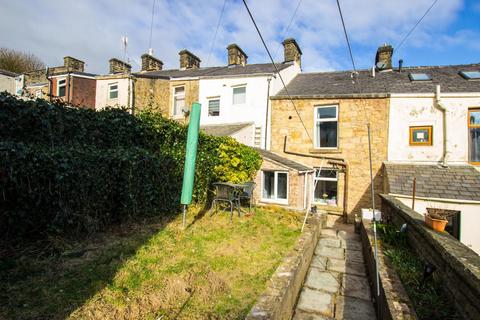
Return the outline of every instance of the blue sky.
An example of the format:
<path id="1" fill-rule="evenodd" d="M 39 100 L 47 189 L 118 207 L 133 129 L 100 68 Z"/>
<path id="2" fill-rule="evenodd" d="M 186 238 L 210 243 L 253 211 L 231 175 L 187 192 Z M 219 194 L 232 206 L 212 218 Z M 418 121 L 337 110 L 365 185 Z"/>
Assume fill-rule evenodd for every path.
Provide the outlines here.
<path id="1" fill-rule="evenodd" d="M 140 56 L 148 50 L 152 4 L 153 0 L 0 0 L 0 46 L 27 51 L 36 54 L 49 66 L 61 65 L 63 56 L 70 55 L 85 61 L 89 72 L 104 73 L 108 72 L 108 60 L 113 57 L 123 58 L 121 37 L 125 34 L 129 38 L 128 57 L 135 70 L 139 70 Z M 164 68 L 178 68 L 178 52 L 185 48 L 202 58 L 202 66 L 226 64 L 226 45 L 236 43 L 249 55 L 248 63 L 268 62 L 268 58 L 240 0 L 226 0 L 226 7 L 216 40 L 212 42 L 215 29 L 224 0 L 156 0 L 152 45 L 155 55 L 165 63 Z M 297 39 L 303 51 L 302 64 L 304 71 L 346 70 L 351 67 L 335 0 L 303 0 L 288 33 L 284 35 L 285 29 L 299 0 L 248 0 L 249 4 L 269 47 L 279 61 L 283 60 L 283 52 L 279 46 L 283 38 L 292 37 Z M 439 0 L 429 14 L 394 56 L 394 66 L 401 57 L 406 66 L 421 65 L 442 65 L 480 62 L 480 1 Z M 433 0 L 340 0 L 358 68 L 369 68 L 373 65 L 376 48 L 384 43 L 397 44 L 431 4 Z"/>

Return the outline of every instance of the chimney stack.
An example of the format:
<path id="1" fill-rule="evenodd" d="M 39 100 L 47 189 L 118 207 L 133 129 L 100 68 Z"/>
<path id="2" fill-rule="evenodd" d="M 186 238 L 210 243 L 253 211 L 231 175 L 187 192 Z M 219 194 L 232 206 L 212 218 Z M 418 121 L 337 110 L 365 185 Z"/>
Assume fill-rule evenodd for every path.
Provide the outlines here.
<path id="1" fill-rule="evenodd" d="M 385 45 L 379 47 L 377 50 L 375 61 L 375 65 L 378 70 L 388 70 L 392 69 L 392 64 L 393 48 L 391 45 L 383 44 Z"/>
<path id="2" fill-rule="evenodd" d="M 228 55 L 228 64 L 229 66 L 240 65 L 245 66 L 247 63 L 247 59 L 248 57 L 240 47 L 236 44 L 231 44 L 227 47 Z"/>
<path id="3" fill-rule="evenodd" d="M 147 53 L 146 53 L 141 56 L 142 62 L 141 70 L 142 72 L 149 71 L 158 71 L 162 70 L 163 66 L 163 62 L 160 60 Z"/>
<path id="4" fill-rule="evenodd" d="M 179 52 L 180 60 L 180 68 L 181 70 L 190 69 L 195 69 L 200 68 L 200 64 L 201 60 L 196 56 L 188 50 L 185 49 Z"/>
<path id="5" fill-rule="evenodd" d="M 71 71 L 84 72 L 84 64 L 86 64 L 82 61 L 77 59 L 70 56 L 65 56 L 64 59 L 64 67 Z"/>
<path id="6" fill-rule="evenodd" d="M 291 38 L 287 38 L 289 39 L 285 39 L 282 43 L 284 47 L 284 62 L 294 62 L 300 65 L 301 67 L 301 58 L 302 52 L 298 44 L 295 39 Z"/>
<path id="7" fill-rule="evenodd" d="M 116 58 L 113 58 L 109 60 L 110 72 L 110 74 L 125 73 L 130 73 L 131 71 L 131 65 Z"/>

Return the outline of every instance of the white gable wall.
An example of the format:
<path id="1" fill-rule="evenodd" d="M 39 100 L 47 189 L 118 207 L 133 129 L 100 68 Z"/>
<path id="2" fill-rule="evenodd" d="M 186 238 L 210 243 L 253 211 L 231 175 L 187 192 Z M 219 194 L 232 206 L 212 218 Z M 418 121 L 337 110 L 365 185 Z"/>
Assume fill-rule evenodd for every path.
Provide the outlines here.
<path id="1" fill-rule="evenodd" d="M 441 161 L 443 153 L 443 113 L 434 106 L 435 99 L 433 94 L 427 95 L 392 95 L 390 102 L 389 122 L 388 161 L 399 162 L 422 163 L 436 163 Z M 441 100 L 447 111 L 447 164 L 465 164 L 468 160 L 468 109 L 474 107 L 480 107 L 480 93 L 475 95 L 469 94 L 442 94 Z M 433 146 L 409 146 L 409 126 L 427 126 L 433 126 Z"/>
<path id="2" fill-rule="evenodd" d="M 229 124 L 245 122 L 253 122 L 255 127 L 261 127 L 261 147 L 264 148 L 265 142 L 265 131 L 267 104 L 269 97 L 267 97 L 268 85 L 268 79 L 272 78 L 270 85 L 270 89 L 269 96 L 275 95 L 282 87 L 279 75 L 275 77 L 264 75 L 253 76 L 213 78 L 204 78 L 199 80 L 199 99 L 202 106 L 200 125 Z M 246 85 L 246 102 L 243 104 L 233 104 L 233 87 Z M 281 73 L 286 85 L 300 72 L 300 68 L 295 64 L 281 71 Z M 212 98 L 220 98 L 220 116 L 208 116 L 208 101 Z"/>
<path id="3" fill-rule="evenodd" d="M 112 78 L 110 79 L 97 79 L 96 84 L 96 92 L 95 109 L 99 110 L 103 109 L 108 106 L 115 107 L 130 107 L 129 98 L 129 78 Z M 118 83 L 118 99 L 109 99 L 109 85 L 114 83 Z"/>

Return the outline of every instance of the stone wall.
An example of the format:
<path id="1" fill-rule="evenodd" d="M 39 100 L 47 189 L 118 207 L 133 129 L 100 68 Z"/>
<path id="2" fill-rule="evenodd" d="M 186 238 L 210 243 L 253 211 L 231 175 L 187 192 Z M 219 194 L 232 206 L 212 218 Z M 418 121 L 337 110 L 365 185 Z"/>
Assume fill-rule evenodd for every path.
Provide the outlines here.
<path id="1" fill-rule="evenodd" d="M 299 112 L 311 138 L 314 139 L 314 107 L 321 105 L 338 105 L 338 148 L 331 150 L 322 150 L 314 149 L 313 143 L 309 138 L 289 100 L 285 99 L 272 99 L 271 128 L 271 151 L 296 161 L 315 167 L 332 167 L 327 162 L 320 159 L 305 157 L 301 157 L 283 153 L 283 147 L 284 137 L 287 136 L 287 150 L 314 156 L 324 156 L 344 159 L 349 166 L 347 210 L 351 222 L 354 214 L 359 213 L 361 208 L 371 208 L 370 180 L 368 146 L 367 121 L 371 122 L 373 172 L 375 187 L 380 193 L 383 189 L 382 164 L 387 158 L 388 119 L 389 103 L 387 98 L 349 99 L 315 99 L 294 99 L 295 106 Z M 338 195 L 338 206 L 343 207 L 343 184 L 345 180 L 345 174 L 339 174 Z M 380 199 L 377 195 L 375 204 L 380 205 Z"/>
<path id="2" fill-rule="evenodd" d="M 307 224 L 302 234 L 294 247 L 284 259 L 270 280 L 264 293 L 260 296 L 248 315 L 245 319 L 252 320 L 281 319 L 290 320 L 293 314 L 294 308 L 306 274 L 312 259 L 316 245 L 320 235 L 320 231 L 325 222 L 325 216 L 315 217 L 308 218 Z"/>
<path id="3" fill-rule="evenodd" d="M 385 195 L 381 195 L 382 201 L 382 210 L 383 218 L 398 225 L 407 223 L 407 239 L 409 244 L 414 250 L 420 259 L 435 266 L 436 270 L 433 275 L 442 279 L 445 289 L 455 305 L 458 312 L 465 319 L 477 319 L 480 314 L 480 257 L 472 250 L 445 232 L 443 233 L 435 231 L 426 226 L 422 215 L 412 210 L 393 196 Z"/>
<path id="4" fill-rule="evenodd" d="M 137 77 L 134 82 L 134 100 L 135 112 L 146 110 L 151 110 L 155 112 L 159 112 L 166 116 L 170 116 L 169 107 L 170 95 L 169 84 L 169 80 L 163 79 L 145 78 Z"/>
<path id="5" fill-rule="evenodd" d="M 379 286 L 380 294 L 377 298 L 376 267 L 374 249 L 374 238 L 371 221 L 367 220 L 363 220 L 360 226 L 360 233 L 362 241 L 364 257 L 367 266 L 368 274 L 371 286 L 371 290 L 375 299 L 377 319 L 389 320 L 400 319 L 412 320 L 417 318 L 414 308 L 397 274 L 393 269 L 388 257 L 384 255 L 381 245 L 377 249 L 379 273 Z"/>

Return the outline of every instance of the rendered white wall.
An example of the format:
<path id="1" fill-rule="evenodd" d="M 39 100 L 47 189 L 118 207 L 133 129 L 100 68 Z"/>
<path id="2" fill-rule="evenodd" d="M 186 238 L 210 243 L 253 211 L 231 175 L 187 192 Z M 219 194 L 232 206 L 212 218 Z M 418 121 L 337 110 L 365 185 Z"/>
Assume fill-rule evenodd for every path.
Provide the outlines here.
<path id="1" fill-rule="evenodd" d="M 255 127 L 252 123 L 252 125 L 248 126 L 233 134 L 231 136 L 239 142 L 249 146 L 254 146 L 254 131 Z"/>
<path id="2" fill-rule="evenodd" d="M 1 74 L 0 75 L 0 92 L 6 91 L 10 93 L 11 94 L 15 94 L 15 78 Z"/>
<path id="3" fill-rule="evenodd" d="M 100 110 L 108 106 L 117 107 L 125 107 L 129 106 L 128 99 L 128 88 L 129 78 L 120 78 L 118 79 L 98 79 L 96 82 L 96 94 L 95 109 Z M 113 83 L 118 83 L 118 99 L 109 99 L 109 84 Z"/>
<path id="4" fill-rule="evenodd" d="M 433 106 L 435 102 L 434 97 L 392 97 L 390 101 L 388 160 L 396 162 L 427 163 L 434 163 L 441 160 L 443 152 L 443 125 L 442 112 Z M 447 161 L 450 163 L 464 163 L 468 162 L 468 129 L 467 125 L 468 117 L 468 109 L 474 107 L 480 107 L 480 92 L 477 97 L 444 96 L 440 99 L 447 110 Z M 433 125 L 433 146 L 409 146 L 409 126 L 422 126 L 425 125 Z"/>
<path id="5" fill-rule="evenodd" d="M 461 211 L 460 226 L 460 241 L 480 255 L 480 222 L 479 218 L 480 208 L 480 204 L 463 204 L 448 202 L 443 202 L 431 200 L 425 200 L 415 199 L 415 211 L 423 215 L 426 213 L 426 207 L 456 210 Z M 409 207 L 412 205 L 412 200 L 408 198 L 398 197 L 396 198 Z"/>

